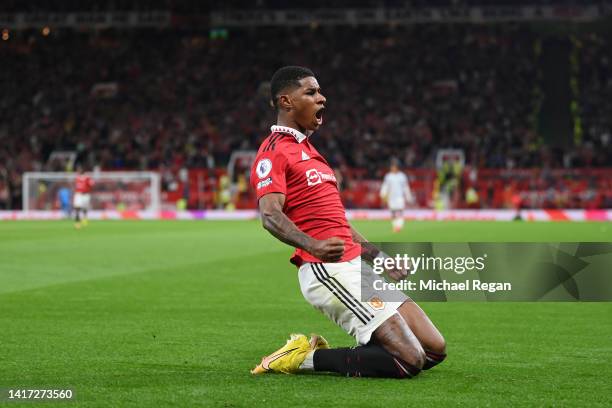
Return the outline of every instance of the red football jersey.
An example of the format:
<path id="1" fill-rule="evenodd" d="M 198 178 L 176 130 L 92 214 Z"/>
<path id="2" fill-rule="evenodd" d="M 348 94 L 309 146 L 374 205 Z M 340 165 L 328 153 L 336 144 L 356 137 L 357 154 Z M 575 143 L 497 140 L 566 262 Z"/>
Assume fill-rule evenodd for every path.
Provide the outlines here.
<path id="1" fill-rule="evenodd" d="M 351 232 L 341 200 L 334 173 L 327 162 L 318 152 L 305 135 L 295 129 L 281 126 L 271 126 L 272 133 L 261 145 L 251 171 L 251 184 L 255 190 L 258 199 L 269 193 L 284 193 L 286 198 L 283 210 L 287 216 L 300 230 L 314 238 L 321 240 L 336 237 L 345 240 L 345 251 L 340 263 L 350 260 L 360 255 L 361 246 L 353 241 Z M 299 248 L 297 248 L 290 261 L 298 266 L 305 262 L 323 262 L 311 254 Z"/>
<path id="2" fill-rule="evenodd" d="M 86 194 L 91 192 L 91 189 L 93 185 L 94 184 L 92 179 L 88 176 L 84 175 L 78 175 L 75 180 L 75 191 L 79 193 L 82 193 Z"/>

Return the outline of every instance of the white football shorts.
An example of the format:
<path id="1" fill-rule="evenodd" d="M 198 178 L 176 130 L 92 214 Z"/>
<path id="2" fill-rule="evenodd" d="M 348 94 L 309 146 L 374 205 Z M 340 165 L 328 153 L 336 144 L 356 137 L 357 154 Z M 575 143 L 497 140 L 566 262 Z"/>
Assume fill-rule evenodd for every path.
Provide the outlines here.
<path id="1" fill-rule="evenodd" d="M 74 193 L 73 203 L 73 207 L 76 208 L 88 209 L 90 205 L 90 194 L 86 194 L 77 192 Z"/>
<path id="2" fill-rule="evenodd" d="M 338 263 L 304 263 L 299 269 L 298 273 L 301 291 L 306 300 L 356 339 L 357 343 L 364 345 L 370 341 L 372 334 L 383 322 L 396 313 L 399 307 L 408 297 L 403 300 L 394 302 L 382 302 L 383 296 L 377 296 L 375 291 L 366 301 L 361 301 L 362 268 L 361 257 L 358 256 L 350 261 Z M 379 279 L 368 265 L 364 263 L 364 279 L 370 280 Z"/>
<path id="3" fill-rule="evenodd" d="M 404 210 L 405 208 L 405 201 L 403 197 L 399 197 L 397 198 L 393 198 L 389 200 L 388 207 L 391 211 Z"/>

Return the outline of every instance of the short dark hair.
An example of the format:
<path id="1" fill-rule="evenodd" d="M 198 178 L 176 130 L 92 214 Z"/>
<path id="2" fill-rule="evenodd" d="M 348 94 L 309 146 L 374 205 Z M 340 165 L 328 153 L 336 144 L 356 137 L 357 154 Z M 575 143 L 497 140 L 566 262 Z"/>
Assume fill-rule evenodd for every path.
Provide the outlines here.
<path id="1" fill-rule="evenodd" d="M 314 74 L 310 69 L 299 66 L 286 66 L 277 70 L 272 77 L 270 84 L 271 98 L 274 107 L 277 108 L 277 99 L 280 92 L 289 87 L 300 87 L 299 81 L 304 78 L 312 76 L 314 78 Z"/>

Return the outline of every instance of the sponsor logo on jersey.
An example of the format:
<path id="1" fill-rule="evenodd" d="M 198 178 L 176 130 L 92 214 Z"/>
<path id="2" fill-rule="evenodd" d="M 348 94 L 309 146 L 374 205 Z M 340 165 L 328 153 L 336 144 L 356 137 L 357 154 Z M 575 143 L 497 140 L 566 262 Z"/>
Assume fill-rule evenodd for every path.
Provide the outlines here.
<path id="1" fill-rule="evenodd" d="M 324 181 L 331 181 L 335 183 L 336 181 L 335 175 L 321 172 L 315 169 L 310 169 L 305 172 L 308 185 L 309 186 L 320 184 Z"/>
<path id="2" fill-rule="evenodd" d="M 272 169 L 272 163 L 268 158 L 260 160 L 257 164 L 256 171 L 256 172 L 259 178 L 261 179 L 265 177 L 269 174 Z"/>
<path id="3" fill-rule="evenodd" d="M 273 178 L 269 177 L 268 178 L 257 183 L 257 189 L 260 189 L 268 186 L 272 184 L 272 179 Z"/>

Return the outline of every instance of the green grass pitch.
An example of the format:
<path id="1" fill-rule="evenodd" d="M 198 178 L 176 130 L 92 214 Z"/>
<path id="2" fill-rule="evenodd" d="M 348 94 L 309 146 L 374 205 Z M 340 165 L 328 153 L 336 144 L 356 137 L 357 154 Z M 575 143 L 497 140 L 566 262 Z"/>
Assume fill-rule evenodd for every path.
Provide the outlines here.
<path id="1" fill-rule="evenodd" d="M 299 407 L 548 406 L 610 406 L 612 402 L 612 303 L 430 303 L 421 305 L 447 338 L 449 358 L 444 364 L 412 380 L 358 379 L 327 375 L 266 375 L 254 378 L 248 372 L 263 356 L 281 346 L 290 332 L 320 332 L 335 346 L 354 345 L 354 340 L 308 305 L 300 294 L 295 268 L 287 262 L 291 250 L 267 234 L 256 221 L 217 222 L 125 221 L 90 222 L 90 226 L 77 232 L 69 221 L 50 222 L 0 222 L 0 388 L 74 388 L 77 401 L 63 404 L 48 403 L 44 406 L 140 406 Z M 372 241 L 612 241 L 612 226 L 604 223 L 409 222 L 402 234 L 391 234 L 389 222 L 361 222 L 354 225 Z"/>

